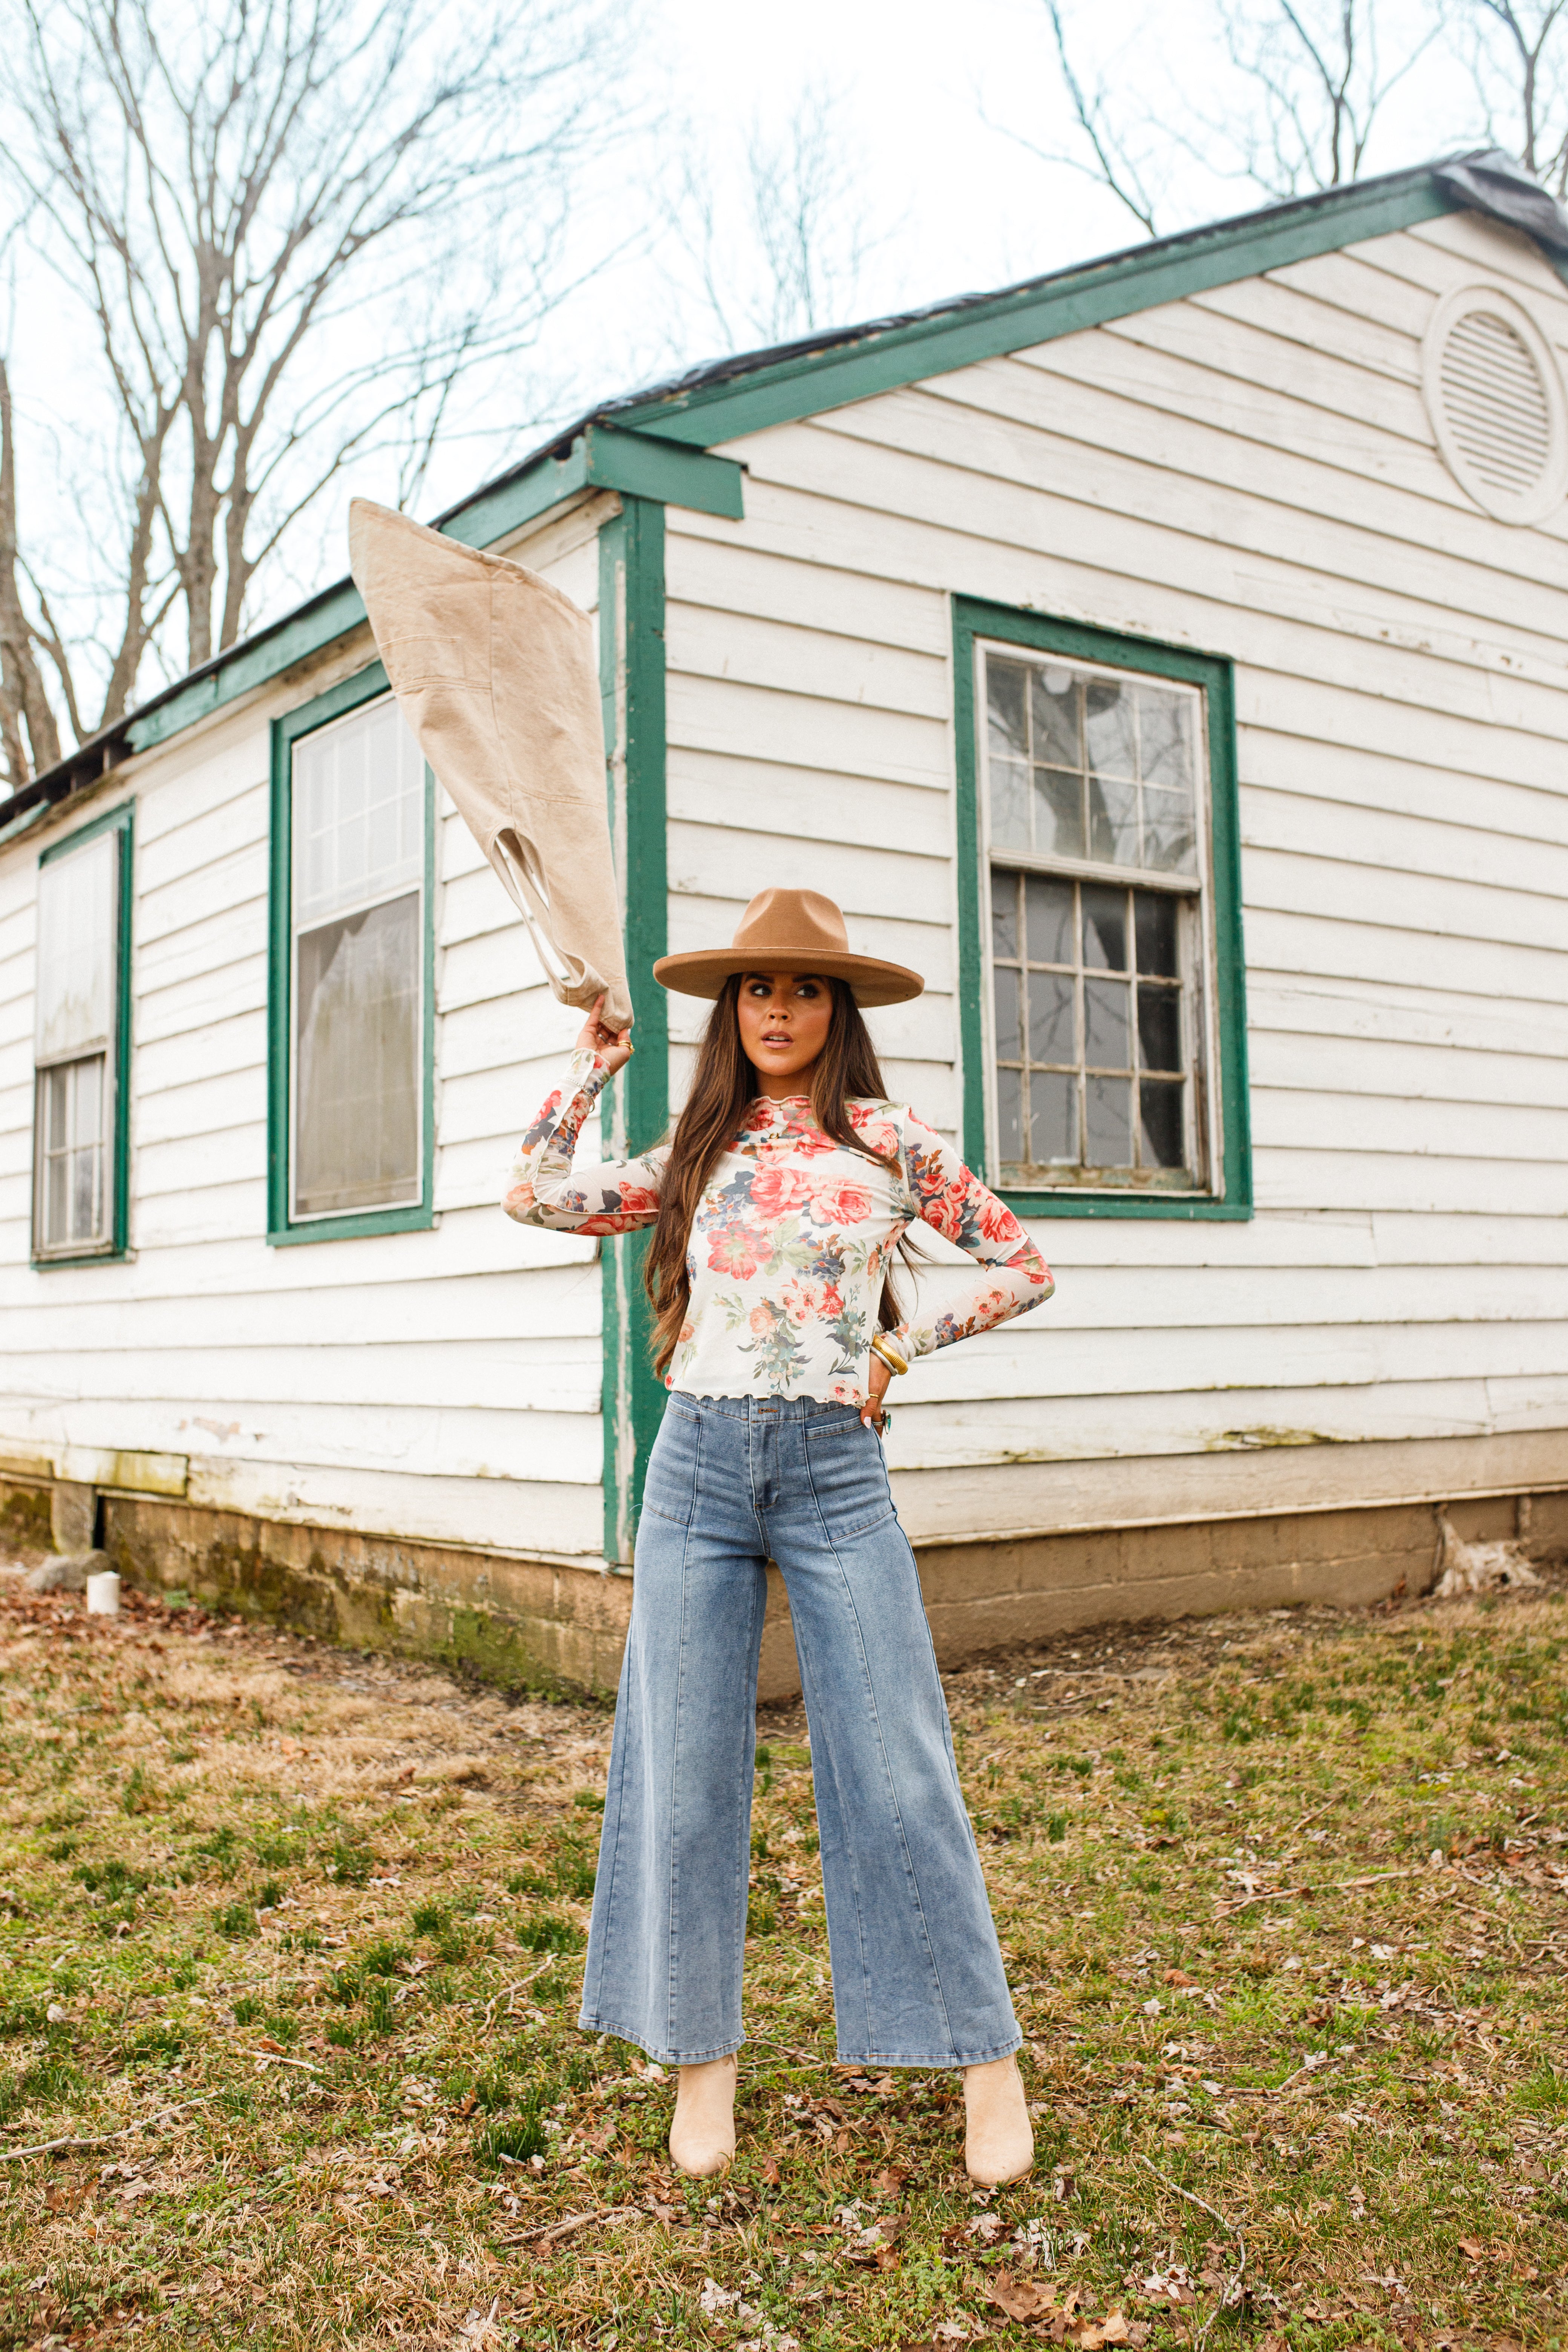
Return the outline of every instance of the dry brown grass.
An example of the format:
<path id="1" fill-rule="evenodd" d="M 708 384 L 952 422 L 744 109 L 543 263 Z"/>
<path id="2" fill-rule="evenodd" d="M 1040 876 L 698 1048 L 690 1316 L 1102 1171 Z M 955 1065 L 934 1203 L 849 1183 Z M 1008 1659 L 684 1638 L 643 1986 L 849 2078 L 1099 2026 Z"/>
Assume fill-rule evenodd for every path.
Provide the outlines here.
<path id="1" fill-rule="evenodd" d="M 805 1729 L 790 1709 L 763 1722 L 740 2158 L 722 2185 L 673 2179 L 663 2150 L 670 2092 L 632 2052 L 573 2029 L 610 1716 L 601 1706 L 508 1701 L 436 1675 L 142 1603 L 113 1627 L 0 1580 L 0 2011 L 5 2149 L 67 2137 L 94 2143 L 0 2167 L 0 2346 L 114 2344 L 944 2347 L 972 2339 L 1287 2347 L 1560 2345 L 1568 2334 L 1568 2063 L 1563 1788 L 1568 1604 L 1559 1593 L 1358 1616 L 1317 1611 L 1073 1639 L 949 1679 L 959 1752 L 1025 2022 L 1040 2160 L 1028 2185 L 979 2198 L 958 2169 L 960 2111 L 952 2077 L 835 2071 Z"/>

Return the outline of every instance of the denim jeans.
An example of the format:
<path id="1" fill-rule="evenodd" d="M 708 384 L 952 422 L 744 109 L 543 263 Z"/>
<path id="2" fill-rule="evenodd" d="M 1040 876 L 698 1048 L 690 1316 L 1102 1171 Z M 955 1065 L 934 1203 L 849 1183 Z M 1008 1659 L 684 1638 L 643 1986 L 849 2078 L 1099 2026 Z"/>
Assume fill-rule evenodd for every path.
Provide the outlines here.
<path id="1" fill-rule="evenodd" d="M 788 1591 L 809 1726 L 840 2061 L 956 2067 L 1005 2056 L 1020 2045 L 974 1839 L 960 1790 L 949 1723 L 911 1550 L 894 1513 L 880 1441 L 850 1407 L 805 1400 L 697 1398 L 672 1394 L 652 1454 L 637 1538 L 633 1605 L 615 1724 L 580 2024 L 618 2035 L 664 2063 L 703 2063 L 742 2044 L 742 1973 L 747 1916 L 757 1673 L 770 1558 L 778 1562 Z"/>

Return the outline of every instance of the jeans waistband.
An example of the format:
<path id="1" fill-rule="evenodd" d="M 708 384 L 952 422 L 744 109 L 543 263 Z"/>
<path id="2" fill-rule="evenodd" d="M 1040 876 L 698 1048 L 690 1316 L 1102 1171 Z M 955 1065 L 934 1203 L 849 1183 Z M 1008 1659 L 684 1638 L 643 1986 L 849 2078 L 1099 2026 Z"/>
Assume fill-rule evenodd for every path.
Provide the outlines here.
<path id="1" fill-rule="evenodd" d="M 678 1391 L 671 1391 L 671 1402 L 679 1402 L 687 1411 L 713 1413 L 741 1421 L 775 1423 L 787 1421 L 801 1422 L 829 1415 L 857 1417 L 859 1408 L 846 1402 L 805 1397 L 775 1397 L 759 1396 L 715 1397 Z"/>

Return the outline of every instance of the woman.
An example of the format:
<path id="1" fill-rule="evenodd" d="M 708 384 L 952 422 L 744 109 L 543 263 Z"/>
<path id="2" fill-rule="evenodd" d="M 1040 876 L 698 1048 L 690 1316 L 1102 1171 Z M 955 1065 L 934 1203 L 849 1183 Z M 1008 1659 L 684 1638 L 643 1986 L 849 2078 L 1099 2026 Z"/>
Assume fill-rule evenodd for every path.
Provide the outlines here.
<path id="1" fill-rule="evenodd" d="M 921 993 L 918 974 L 850 952 L 840 910 L 816 893 L 772 889 L 753 899 L 729 949 L 663 958 L 653 970 L 665 987 L 714 1000 L 688 1103 L 668 1142 L 627 1163 L 574 1167 L 575 1140 L 603 1087 L 631 1055 L 629 1035 L 588 1020 L 572 1061 L 568 1098 L 553 1093 L 525 1139 L 505 1207 L 520 1222 L 596 1235 L 653 1226 L 647 1265 L 658 1367 L 672 1393 L 649 1463 L 637 1538 L 632 1615 L 616 1711 L 580 2024 L 628 2040 L 680 2071 L 670 2153 L 688 2174 L 718 2172 L 732 2155 L 759 1656 L 770 1558 L 785 1577 L 809 1723 L 840 2062 L 963 2069 L 970 2175 L 988 2184 L 1023 2177 L 1034 2158 L 1010 2000 L 969 1821 L 912 1554 L 894 1513 L 879 1439 L 888 1385 L 913 1359 L 1017 1315 L 1051 1296 L 1052 1276 L 1019 1224 L 928 1125 L 888 1097 L 859 1008 Z M 985 1265 L 984 1281 L 935 1315 L 900 1320 L 887 1278 L 899 1239 L 918 1219 Z"/>

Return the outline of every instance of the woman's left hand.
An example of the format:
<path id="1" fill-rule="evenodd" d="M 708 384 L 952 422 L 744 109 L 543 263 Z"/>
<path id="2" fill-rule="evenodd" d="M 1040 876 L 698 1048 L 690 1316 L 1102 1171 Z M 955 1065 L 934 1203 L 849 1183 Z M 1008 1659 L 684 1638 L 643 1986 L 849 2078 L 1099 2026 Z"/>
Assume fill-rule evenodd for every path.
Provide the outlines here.
<path id="1" fill-rule="evenodd" d="M 868 1378 L 868 1399 L 860 1414 L 863 1424 L 881 1433 L 884 1423 L 884 1398 L 892 1374 L 890 1369 L 879 1356 L 873 1352 L 869 1357 Z"/>

